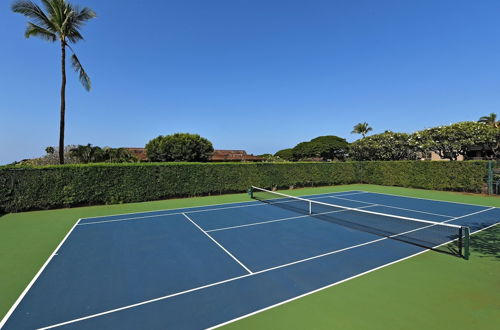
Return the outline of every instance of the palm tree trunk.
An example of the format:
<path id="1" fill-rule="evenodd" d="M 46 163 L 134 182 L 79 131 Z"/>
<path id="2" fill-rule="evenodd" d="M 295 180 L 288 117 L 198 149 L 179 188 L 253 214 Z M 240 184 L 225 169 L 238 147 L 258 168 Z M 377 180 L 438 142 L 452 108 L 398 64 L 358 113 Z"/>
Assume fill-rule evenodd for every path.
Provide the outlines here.
<path id="1" fill-rule="evenodd" d="M 62 76 L 61 93 L 60 98 L 61 96 L 60 109 L 60 123 L 59 146 L 59 160 L 60 164 L 64 164 L 64 142 L 65 120 L 65 100 L 66 78 L 66 74 L 65 61 L 66 53 L 65 44 L 64 40 L 61 40 L 61 64 Z"/>

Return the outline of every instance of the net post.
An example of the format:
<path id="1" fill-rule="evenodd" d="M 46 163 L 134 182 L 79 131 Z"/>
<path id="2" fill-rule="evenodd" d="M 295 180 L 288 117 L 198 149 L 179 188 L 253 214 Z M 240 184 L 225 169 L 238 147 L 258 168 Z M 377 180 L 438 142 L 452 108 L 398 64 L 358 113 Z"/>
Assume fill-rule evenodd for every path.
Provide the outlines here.
<path id="1" fill-rule="evenodd" d="M 309 201 L 309 215 L 312 215 L 312 203 L 313 202 Z"/>
<path id="2" fill-rule="evenodd" d="M 470 256 L 470 231 L 469 227 L 462 227 L 463 241 L 463 256 L 465 260 L 468 260 Z"/>
<path id="3" fill-rule="evenodd" d="M 458 252 L 459 256 L 464 256 L 463 251 L 463 238 L 464 232 L 463 227 L 460 227 L 458 237 L 458 242 L 457 240 L 458 246 Z"/>
<path id="4" fill-rule="evenodd" d="M 253 199 L 253 187 L 249 187 L 247 190 L 247 192 L 251 199 L 252 197 Z"/>

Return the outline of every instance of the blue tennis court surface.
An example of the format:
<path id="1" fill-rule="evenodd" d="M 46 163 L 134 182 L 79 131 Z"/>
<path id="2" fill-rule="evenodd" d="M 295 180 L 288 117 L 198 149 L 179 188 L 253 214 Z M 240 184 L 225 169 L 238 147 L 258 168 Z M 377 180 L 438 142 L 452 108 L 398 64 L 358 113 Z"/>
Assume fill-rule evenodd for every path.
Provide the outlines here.
<path id="1" fill-rule="evenodd" d="M 342 281 L 422 252 L 424 248 L 331 223 L 281 207 L 256 201 L 249 202 L 82 219 L 76 225 L 4 320 L 4 329 L 29 329 L 52 328 L 88 329 L 196 329 L 213 327 Z M 499 223 L 500 209 L 358 191 L 305 196 L 304 197 L 323 202 L 400 216 L 467 226 L 472 233 Z"/>

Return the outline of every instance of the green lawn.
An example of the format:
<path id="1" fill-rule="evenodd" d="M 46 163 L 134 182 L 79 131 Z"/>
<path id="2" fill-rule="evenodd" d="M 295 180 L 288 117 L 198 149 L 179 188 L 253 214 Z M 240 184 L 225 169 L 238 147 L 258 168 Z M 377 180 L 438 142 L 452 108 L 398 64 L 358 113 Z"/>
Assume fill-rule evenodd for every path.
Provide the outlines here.
<path id="1" fill-rule="evenodd" d="M 330 328 L 367 329 L 379 328 L 402 329 L 492 329 L 500 323 L 500 228 L 498 226 L 473 237 L 471 260 L 466 261 L 439 253 L 429 252 L 319 292 L 230 324 L 227 328 L 270 328 L 277 329 Z M 8 310 L 68 231 L 79 218 L 95 216 L 245 201 L 249 200 L 246 194 L 228 195 L 127 204 L 31 212 L 4 215 L 0 220 L 0 320 Z M 500 198 L 465 194 L 368 185 L 349 185 L 344 186 L 298 189 L 286 193 L 298 195 L 351 190 L 373 191 L 401 195 L 500 207 Z"/>

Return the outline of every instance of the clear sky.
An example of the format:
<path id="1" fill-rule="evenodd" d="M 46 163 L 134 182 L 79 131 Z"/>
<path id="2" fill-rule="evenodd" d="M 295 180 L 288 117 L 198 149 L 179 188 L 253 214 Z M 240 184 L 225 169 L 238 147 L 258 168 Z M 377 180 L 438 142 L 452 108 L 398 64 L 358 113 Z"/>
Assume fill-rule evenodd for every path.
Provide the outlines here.
<path id="1" fill-rule="evenodd" d="M 409 132 L 437 125 L 469 120 L 500 110 L 500 1 L 496 0 L 209 0 L 162 0 L 132 1 L 72 0 L 73 3 L 91 7 L 99 15 L 81 30 L 86 39 L 73 47 L 93 81 L 93 89 L 89 94 L 81 86 L 75 73 L 68 71 L 66 144 L 87 144 L 117 147 L 143 147 L 151 138 L 176 132 L 197 133 L 211 140 L 217 149 L 244 149 L 251 153 L 272 153 L 320 135 L 338 135 L 351 141 L 357 139 L 350 132 L 356 123 L 367 120 L 376 133 L 386 130 Z M 0 9 L 0 164 L 42 155 L 46 146 L 58 144 L 60 69 L 60 50 L 57 44 L 23 36 L 26 18 L 10 11 L 11 1 L 1 0 Z"/>

